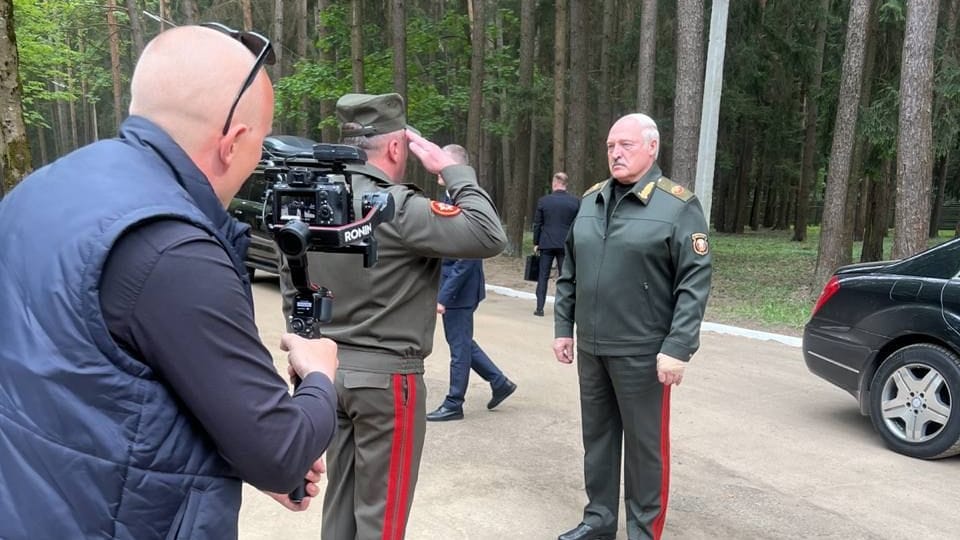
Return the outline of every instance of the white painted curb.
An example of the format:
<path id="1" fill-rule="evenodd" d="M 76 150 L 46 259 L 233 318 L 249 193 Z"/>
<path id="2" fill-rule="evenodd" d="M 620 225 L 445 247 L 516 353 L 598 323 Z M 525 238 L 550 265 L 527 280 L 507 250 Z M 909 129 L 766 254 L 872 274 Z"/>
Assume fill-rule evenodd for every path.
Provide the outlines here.
<path id="1" fill-rule="evenodd" d="M 702 331 L 731 335 L 753 339 L 778 342 L 790 346 L 798 348 L 802 346 L 802 342 L 801 338 L 747 329 L 716 323 L 704 322 L 701 326 Z M 516 290 L 506 287 L 487 284 L 485 290 L 505 296 L 529 300 L 536 300 L 536 295 L 532 293 Z M 546 303 L 554 304 L 555 300 L 554 296 L 547 295 L 546 299 Z"/>

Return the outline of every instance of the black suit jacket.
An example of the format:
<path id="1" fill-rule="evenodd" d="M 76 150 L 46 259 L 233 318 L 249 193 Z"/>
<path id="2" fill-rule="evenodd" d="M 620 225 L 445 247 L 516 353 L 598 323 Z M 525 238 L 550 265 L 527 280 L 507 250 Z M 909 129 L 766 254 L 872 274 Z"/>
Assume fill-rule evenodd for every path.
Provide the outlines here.
<path id="1" fill-rule="evenodd" d="M 541 249 L 562 249 L 571 225 L 579 209 L 579 200 L 564 190 L 558 190 L 540 198 L 538 201 L 533 224 L 533 243 Z"/>

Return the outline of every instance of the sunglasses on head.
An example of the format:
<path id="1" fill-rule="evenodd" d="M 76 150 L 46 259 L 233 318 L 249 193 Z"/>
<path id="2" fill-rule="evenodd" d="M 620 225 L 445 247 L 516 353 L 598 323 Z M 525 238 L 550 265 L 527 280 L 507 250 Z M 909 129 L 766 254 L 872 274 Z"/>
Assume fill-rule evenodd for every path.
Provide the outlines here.
<path id="1" fill-rule="evenodd" d="M 263 65 L 273 65 L 276 61 L 276 56 L 269 40 L 260 34 L 253 32 L 235 30 L 221 24 L 209 22 L 200 25 L 219 31 L 241 42 L 255 57 L 255 61 L 248 75 L 244 81 L 231 106 L 222 130 L 224 136 L 228 131 L 236 108 L 245 91 L 249 88 Z"/>

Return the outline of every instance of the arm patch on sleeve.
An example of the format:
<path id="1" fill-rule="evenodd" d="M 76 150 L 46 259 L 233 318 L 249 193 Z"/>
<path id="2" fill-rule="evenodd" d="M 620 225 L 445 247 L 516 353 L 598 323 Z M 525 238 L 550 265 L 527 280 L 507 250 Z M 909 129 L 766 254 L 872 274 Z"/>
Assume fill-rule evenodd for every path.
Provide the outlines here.
<path id="1" fill-rule="evenodd" d="M 704 233 L 694 233 L 691 235 L 692 243 L 692 248 L 695 253 L 702 256 L 709 254 L 709 245 L 707 235 Z"/>
<path id="2" fill-rule="evenodd" d="M 445 203 L 439 201 L 431 200 L 430 203 L 430 209 L 435 214 L 442 217 L 452 217 L 458 215 L 462 212 L 462 209 L 458 206 Z"/>

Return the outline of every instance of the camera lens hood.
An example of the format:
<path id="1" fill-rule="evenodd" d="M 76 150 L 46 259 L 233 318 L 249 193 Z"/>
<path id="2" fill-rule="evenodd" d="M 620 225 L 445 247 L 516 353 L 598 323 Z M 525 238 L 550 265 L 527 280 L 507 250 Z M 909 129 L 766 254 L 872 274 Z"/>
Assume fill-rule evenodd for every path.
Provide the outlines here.
<path id="1" fill-rule="evenodd" d="M 298 220 L 291 220 L 276 233 L 275 238 L 278 247 L 282 253 L 289 257 L 299 257 L 305 254 L 310 244 L 310 230 L 308 225 L 302 221 Z"/>

